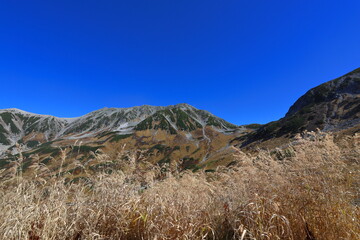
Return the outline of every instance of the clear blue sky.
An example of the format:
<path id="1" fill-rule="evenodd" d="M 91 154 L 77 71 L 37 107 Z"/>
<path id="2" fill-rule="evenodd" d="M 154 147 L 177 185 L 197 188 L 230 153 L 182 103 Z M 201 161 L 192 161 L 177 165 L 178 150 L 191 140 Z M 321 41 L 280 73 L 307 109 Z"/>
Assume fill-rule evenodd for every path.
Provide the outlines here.
<path id="1" fill-rule="evenodd" d="M 27 111 L 64 117 L 75 117 L 103 107 L 129 107 L 137 105 L 168 105 L 186 102 L 198 108 L 207 110 L 235 124 L 264 123 L 281 118 L 293 102 L 310 88 L 346 73 L 360 66 L 360 1 L 277 0 L 177 0 L 110 0 L 12 1 L 0 1 L 0 79 L 1 83 L 0 108 L 19 108 Z"/>

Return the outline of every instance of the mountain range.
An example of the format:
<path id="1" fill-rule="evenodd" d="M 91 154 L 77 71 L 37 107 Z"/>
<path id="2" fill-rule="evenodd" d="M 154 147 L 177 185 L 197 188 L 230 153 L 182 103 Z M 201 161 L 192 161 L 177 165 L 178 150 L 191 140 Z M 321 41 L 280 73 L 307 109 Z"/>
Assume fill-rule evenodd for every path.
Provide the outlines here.
<path id="1" fill-rule="evenodd" d="M 107 153 L 115 153 L 121 149 L 130 150 L 137 149 L 146 150 L 153 162 L 169 162 L 171 158 L 190 162 L 187 167 L 191 167 L 200 162 L 205 162 L 220 149 L 229 148 L 227 142 L 236 135 L 249 131 L 247 127 L 234 125 L 206 111 L 197 109 L 187 104 L 179 104 L 163 107 L 147 105 L 129 108 L 104 108 L 77 118 L 59 118 L 51 116 L 34 114 L 15 109 L 8 109 L 0 110 L 0 155 L 3 160 L 1 165 L 8 163 L 20 152 L 31 160 L 31 156 L 35 154 L 40 155 L 42 159 L 59 159 L 59 148 L 66 148 L 76 146 L 81 150 L 82 158 L 88 158 L 92 151 L 101 150 Z M 20 144 L 22 148 L 16 146 Z"/>
<path id="2" fill-rule="evenodd" d="M 95 151 L 115 156 L 119 151 L 126 151 L 141 150 L 147 157 L 148 161 L 155 164 L 175 163 L 180 164 L 182 169 L 210 168 L 231 163 L 234 148 L 264 147 L 269 148 L 275 147 L 285 143 L 297 134 L 303 131 L 313 131 L 317 129 L 334 132 L 344 132 L 352 134 L 360 131 L 360 67 L 350 73 L 311 89 L 295 102 L 284 117 L 276 121 L 263 125 L 256 124 L 239 126 L 230 123 L 204 110 L 200 110 L 185 103 L 163 107 L 146 105 L 128 108 L 104 108 L 76 118 L 59 118 L 52 116 L 35 114 L 16 109 L 6 109 L 0 110 L 0 168 L 6 168 L 21 152 L 25 158 L 25 163 L 29 165 L 33 160 L 35 155 L 45 164 L 56 164 L 60 157 L 60 149 L 66 149 L 68 157 L 82 160 L 91 158 Z M 72 154 L 75 147 L 78 154 Z"/>
<path id="3" fill-rule="evenodd" d="M 208 126 L 213 126 L 216 131 L 223 132 L 230 131 L 236 128 L 236 126 L 225 121 L 204 110 L 199 110 L 187 104 L 179 104 L 165 107 L 151 106 L 147 105 L 129 108 L 105 108 L 98 110 L 77 118 L 59 118 L 51 116 L 35 114 L 16 109 L 8 109 L 0 110 L 0 139 L 1 149 L 6 149 L 18 142 L 25 143 L 25 145 L 31 145 L 30 148 L 44 142 L 52 141 L 60 139 L 78 139 L 95 135 L 101 132 L 107 131 L 122 134 L 130 134 L 136 131 L 151 129 L 158 130 L 164 130 L 171 134 L 175 134 L 179 131 L 191 131 Z"/>

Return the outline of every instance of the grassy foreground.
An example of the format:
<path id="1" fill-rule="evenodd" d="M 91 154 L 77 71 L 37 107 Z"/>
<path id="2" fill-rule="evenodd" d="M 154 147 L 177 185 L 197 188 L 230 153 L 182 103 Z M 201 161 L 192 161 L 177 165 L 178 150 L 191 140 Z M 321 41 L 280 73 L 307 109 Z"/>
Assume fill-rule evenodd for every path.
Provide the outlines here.
<path id="1" fill-rule="evenodd" d="M 103 162 L 102 171 L 93 171 L 83 162 L 79 161 L 72 163 L 82 169 L 78 178 L 69 182 L 69 175 L 63 172 L 61 165 L 56 175 L 44 165 L 35 163 L 29 167 L 32 171 L 32 176 L 23 176 L 21 169 L 21 156 L 18 162 L 14 162 L 12 169 L 3 172 L 0 187 L 0 239 L 26 239 L 30 240 L 51 239 L 223 239 L 321 239 L 325 240 L 338 239 L 360 239 L 360 209 L 359 202 L 360 170 L 360 145 L 358 136 L 350 137 L 335 144 L 332 136 L 324 134 L 305 134 L 293 143 L 285 148 L 270 152 L 258 150 L 255 154 L 246 154 L 237 150 L 236 161 L 230 168 L 220 167 L 214 172 L 203 172 L 177 171 L 176 166 L 155 167 L 144 159 L 139 152 L 128 154 L 126 158 L 110 159 L 103 155 L 95 154 L 97 161 Z"/>

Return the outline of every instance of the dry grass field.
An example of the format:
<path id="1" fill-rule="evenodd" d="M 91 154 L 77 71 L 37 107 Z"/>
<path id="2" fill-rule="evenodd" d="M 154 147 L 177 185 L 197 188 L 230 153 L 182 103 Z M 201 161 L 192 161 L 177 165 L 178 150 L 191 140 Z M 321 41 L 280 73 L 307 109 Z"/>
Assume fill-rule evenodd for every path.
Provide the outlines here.
<path id="1" fill-rule="evenodd" d="M 97 162 L 103 163 L 100 170 L 94 171 L 83 161 L 73 162 L 80 169 L 76 178 L 70 177 L 70 173 L 63 173 L 61 165 L 55 173 L 44 165 L 35 162 L 30 166 L 31 174 L 23 175 L 21 168 L 22 157 L 12 164 L 12 168 L 2 172 L 2 179 L 0 185 L 0 239 L 48 240 L 53 239 L 198 239 L 293 239 L 305 240 L 360 239 L 360 145 L 358 136 L 348 137 L 336 143 L 331 135 L 320 133 L 304 133 L 291 144 L 273 151 L 259 150 L 255 153 L 247 154 L 237 149 L 236 160 L 231 167 L 219 167 L 214 171 L 178 171 L 176 164 L 160 167 L 148 164 L 140 152 L 120 153 L 118 158 L 112 159 L 103 154 L 94 154 Z"/>

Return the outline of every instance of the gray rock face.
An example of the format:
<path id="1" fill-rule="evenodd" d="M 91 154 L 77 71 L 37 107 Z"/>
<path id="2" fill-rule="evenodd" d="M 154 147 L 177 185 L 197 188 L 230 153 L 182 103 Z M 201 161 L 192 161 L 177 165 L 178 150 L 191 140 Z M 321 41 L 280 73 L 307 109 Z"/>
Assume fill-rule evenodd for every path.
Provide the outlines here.
<path id="1" fill-rule="evenodd" d="M 44 139 L 49 140 L 55 137 L 65 126 L 69 124 L 70 120 L 66 119 L 57 118 L 52 116 L 35 114 L 30 113 L 17 109 L 5 109 L 0 111 L 0 145 L 11 145 L 15 143 L 25 136 L 33 132 L 42 133 Z"/>

